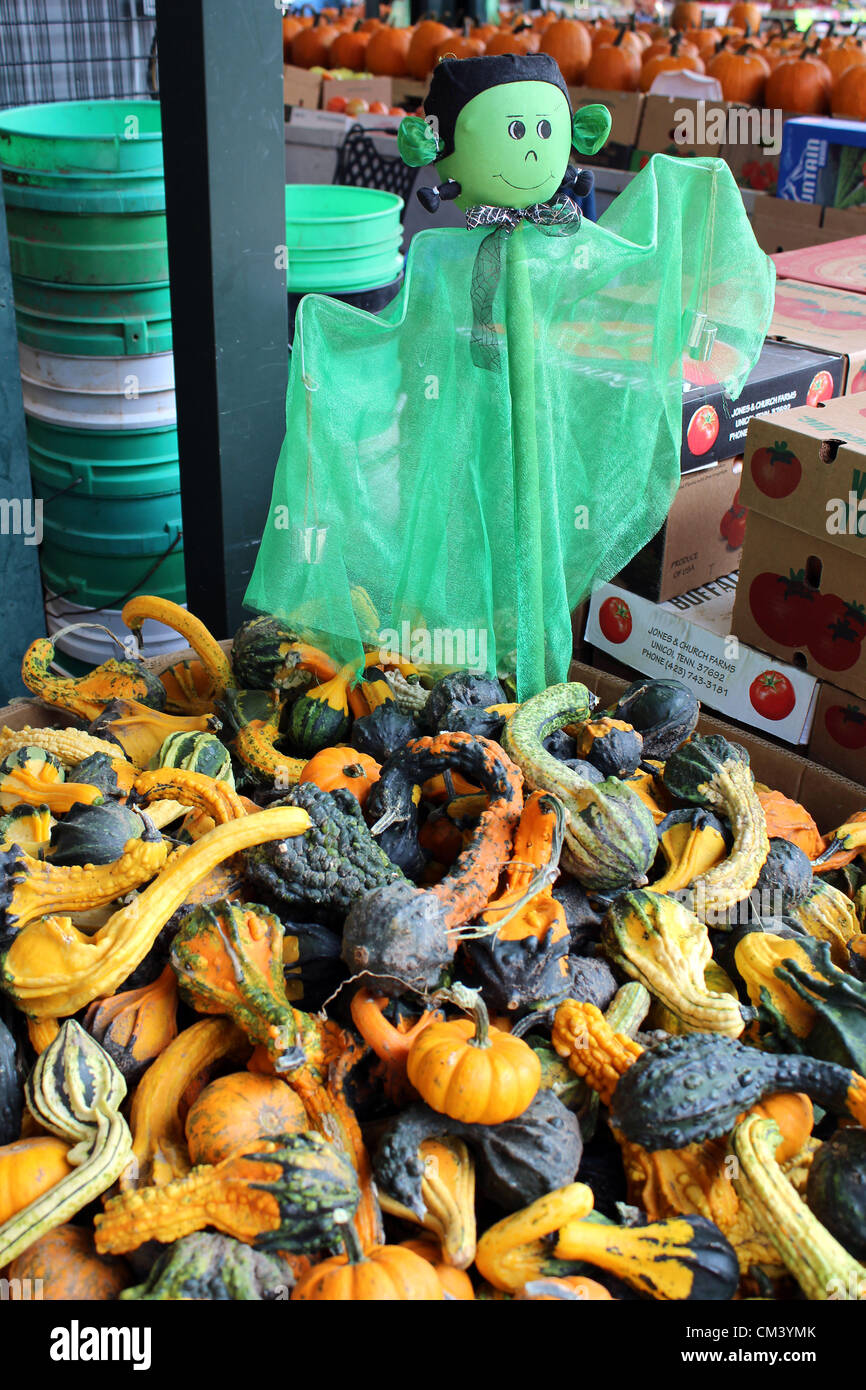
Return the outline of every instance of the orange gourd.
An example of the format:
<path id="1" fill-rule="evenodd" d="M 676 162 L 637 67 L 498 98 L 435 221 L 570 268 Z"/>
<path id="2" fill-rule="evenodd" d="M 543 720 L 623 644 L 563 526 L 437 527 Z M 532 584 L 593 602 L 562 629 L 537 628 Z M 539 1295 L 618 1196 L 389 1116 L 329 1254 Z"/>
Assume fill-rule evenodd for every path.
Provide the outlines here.
<path id="1" fill-rule="evenodd" d="M 815 1122 L 812 1102 L 806 1094 L 792 1092 L 778 1092 L 770 1095 L 750 1108 L 750 1112 L 775 1121 L 781 1132 L 782 1138 L 776 1150 L 776 1160 L 782 1163 L 801 1151 L 810 1136 Z"/>
<path id="2" fill-rule="evenodd" d="M 779 791 L 758 785 L 756 791 L 766 818 L 768 837 L 785 839 L 801 848 L 811 859 L 815 859 L 824 849 L 825 843 L 814 820 L 805 808 Z"/>
<path id="3" fill-rule="evenodd" d="M 363 807 L 372 785 L 379 780 L 380 766 L 370 755 L 360 753 L 348 746 L 337 746 L 323 749 L 307 762 L 299 778 L 299 783 L 313 783 L 322 790 L 330 792 L 338 788 L 349 789 Z"/>
<path id="4" fill-rule="evenodd" d="M 284 1134 L 301 1133 L 309 1127 L 304 1104 L 283 1080 L 247 1071 L 234 1073 L 218 1078 L 205 1086 L 191 1106 L 186 1119 L 185 1132 L 190 1158 L 193 1164 L 215 1164 L 236 1154 L 257 1151 L 268 1141 Z"/>
<path id="5" fill-rule="evenodd" d="M 549 54 L 557 62 L 567 85 L 576 85 L 582 82 L 592 54 L 590 32 L 580 20 L 564 18 L 555 20 L 543 32 L 540 47 L 541 52 Z"/>
<path id="6" fill-rule="evenodd" d="M 388 996 L 376 996 L 363 987 L 354 995 L 350 1006 L 353 1023 L 362 1038 L 385 1066 L 385 1092 L 395 1104 L 402 1104 L 415 1095 L 414 1089 L 408 1084 L 406 1069 L 409 1051 L 414 1041 L 429 1024 L 442 1020 L 441 1010 L 426 1011 L 411 1025 L 401 1014 L 397 1027 L 384 1016 L 384 1010 L 390 1002 Z"/>
<path id="7" fill-rule="evenodd" d="M 73 1167 L 66 1158 L 70 1145 L 59 1137 L 41 1135 L 17 1140 L 0 1148 L 0 1227 L 72 1173 Z"/>
<path id="8" fill-rule="evenodd" d="M 9 1282 L 9 1298 L 14 1301 L 21 1290 L 22 1296 L 47 1301 L 116 1301 L 121 1291 L 134 1281 L 131 1272 L 124 1259 L 96 1254 L 91 1230 L 80 1226 L 62 1225 L 44 1234 L 12 1261 L 5 1272 Z M 23 1288 L 19 1281 L 29 1281 Z"/>
<path id="9" fill-rule="evenodd" d="M 611 1301 L 613 1297 L 606 1288 L 595 1280 L 578 1276 L 561 1276 L 530 1281 L 515 1297 L 517 1301 L 531 1301 L 554 1300 L 558 1297 L 587 1301 Z"/>
<path id="10" fill-rule="evenodd" d="M 465 1123 L 497 1124 L 516 1118 L 526 1110 L 539 1089 L 541 1078 L 541 1065 L 538 1057 L 523 1040 L 489 1026 L 487 1011 L 479 995 L 456 984 L 449 993 L 454 1002 L 471 1010 L 473 1017 L 431 1024 L 422 1031 L 410 1048 L 407 1065 L 408 1079 L 431 1109 Z"/>

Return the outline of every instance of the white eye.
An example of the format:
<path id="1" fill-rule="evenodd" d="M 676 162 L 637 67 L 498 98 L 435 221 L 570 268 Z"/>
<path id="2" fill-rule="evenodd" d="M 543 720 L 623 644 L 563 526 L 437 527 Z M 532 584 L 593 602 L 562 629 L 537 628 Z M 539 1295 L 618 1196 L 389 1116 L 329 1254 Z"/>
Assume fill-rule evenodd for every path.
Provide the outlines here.
<path id="1" fill-rule="evenodd" d="M 511 137 L 516 140 L 522 139 L 526 132 L 525 124 L 520 120 L 513 120 L 508 127 L 508 132 Z"/>
<path id="2" fill-rule="evenodd" d="M 551 124 L 548 119 L 543 119 L 538 123 L 537 132 L 540 138 L 545 140 L 551 137 L 552 129 Z"/>

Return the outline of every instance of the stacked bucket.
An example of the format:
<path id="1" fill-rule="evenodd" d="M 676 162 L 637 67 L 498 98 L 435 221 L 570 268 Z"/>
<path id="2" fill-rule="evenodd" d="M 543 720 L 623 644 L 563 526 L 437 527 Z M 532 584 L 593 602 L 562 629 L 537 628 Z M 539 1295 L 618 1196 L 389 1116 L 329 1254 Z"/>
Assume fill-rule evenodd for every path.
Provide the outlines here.
<path id="1" fill-rule="evenodd" d="M 145 591 L 183 603 L 185 597 L 160 115 L 156 101 L 57 102 L 0 112 L 0 147 L 24 401 L 34 496 L 43 500 L 43 538 L 40 553 L 49 632 L 79 621 L 102 623 L 126 637 L 119 613 L 126 595 Z M 87 628 L 59 640 L 62 651 L 87 663 L 118 654 L 109 637 Z M 145 624 L 145 647 L 154 655 L 184 644 L 160 624 Z"/>

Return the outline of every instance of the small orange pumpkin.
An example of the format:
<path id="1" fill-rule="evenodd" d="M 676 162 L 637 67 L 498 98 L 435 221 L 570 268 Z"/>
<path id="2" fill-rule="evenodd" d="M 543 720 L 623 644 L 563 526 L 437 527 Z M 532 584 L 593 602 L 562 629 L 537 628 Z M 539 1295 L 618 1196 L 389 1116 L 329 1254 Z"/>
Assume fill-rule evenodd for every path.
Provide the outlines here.
<path id="1" fill-rule="evenodd" d="M 437 1275 L 445 1298 L 460 1301 L 474 1301 L 475 1293 L 471 1279 L 466 1271 L 445 1263 L 442 1259 L 441 1251 L 437 1242 L 418 1239 L 400 1242 L 402 1247 L 412 1251 L 432 1265 Z"/>
<path id="2" fill-rule="evenodd" d="M 283 1134 L 301 1133 L 309 1127 L 303 1103 L 291 1088 L 280 1078 L 248 1072 L 238 1072 L 218 1078 L 206 1085 L 191 1106 L 186 1119 L 185 1131 L 190 1158 L 193 1164 L 216 1164 L 237 1153 L 257 1151 L 266 1142 Z"/>
<path id="3" fill-rule="evenodd" d="M 866 67 L 858 62 L 853 66 L 849 67 L 838 80 L 832 93 L 832 112 L 835 117 L 851 119 L 866 123 Z"/>
<path id="4" fill-rule="evenodd" d="M 380 766 L 370 755 L 358 752 L 350 747 L 341 745 L 322 749 L 307 762 L 299 777 L 300 783 L 313 783 L 321 789 L 330 792 L 338 788 L 350 790 L 363 807 L 373 783 L 379 780 Z"/>
<path id="5" fill-rule="evenodd" d="M 412 1250 L 400 1245 L 375 1245 L 363 1252 L 353 1225 L 349 1223 L 341 1228 L 347 1253 L 332 1257 L 312 1267 L 296 1284 L 291 1295 L 292 1300 L 307 1301 L 443 1301 L 443 1291 L 438 1275 L 431 1264 Z"/>
<path id="6" fill-rule="evenodd" d="M 516 1118 L 524 1112 L 538 1091 L 541 1079 L 541 1065 L 538 1057 L 528 1045 L 520 1039 L 490 1026 L 486 1008 L 479 993 L 456 984 L 447 994 L 459 1007 L 469 1009 L 474 1017 L 429 1024 L 414 1040 L 409 1052 L 407 1064 L 408 1079 L 431 1109 L 466 1123 L 497 1124 Z"/>
<path id="7" fill-rule="evenodd" d="M 527 1283 L 515 1297 L 517 1301 L 534 1301 L 553 1300 L 559 1298 L 586 1301 L 612 1301 L 613 1297 L 607 1289 L 595 1280 L 578 1276 L 563 1276 L 534 1280 Z"/>
<path id="8" fill-rule="evenodd" d="M 590 33 L 585 24 L 576 19 L 562 18 L 554 21 L 543 32 L 540 51 L 549 55 L 557 62 L 567 85 L 576 85 L 582 82 L 592 54 Z"/>

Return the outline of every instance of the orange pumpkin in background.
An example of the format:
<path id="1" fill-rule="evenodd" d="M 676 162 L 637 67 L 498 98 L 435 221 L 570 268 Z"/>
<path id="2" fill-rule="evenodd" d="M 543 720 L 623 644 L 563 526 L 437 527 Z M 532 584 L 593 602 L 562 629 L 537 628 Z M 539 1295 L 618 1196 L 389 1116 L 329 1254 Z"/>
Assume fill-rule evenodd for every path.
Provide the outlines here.
<path id="1" fill-rule="evenodd" d="M 639 85 L 641 70 L 641 62 L 637 54 L 623 43 L 626 30 L 622 30 L 612 43 L 604 43 L 595 48 L 586 71 L 585 81 L 588 86 L 605 90 L 636 91 Z"/>
<path id="2" fill-rule="evenodd" d="M 330 65 L 329 48 L 340 32 L 335 26 L 319 24 L 301 29 L 293 37 L 291 45 L 291 61 L 295 66 L 307 68 Z"/>
<path id="3" fill-rule="evenodd" d="M 413 33 L 409 45 L 406 64 L 407 73 L 418 81 L 427 77 L 434 67 L 436 49 L 446 40 L 452 37 L 454 32 L 450 27 L 435 20 L 423 20 L 418 24 Z"/>
<path id="4" fill-rule="evenodd" d="M 336 68 L 347 68 L 356 72 L 365 71 L 366 50 L 371 36 L 370 32 L 359 29 L 353 29 L 339 33 L 332 43 L 329 53 L 329 63 Z"/>
<path id="5" fill-rule="evenodd" d="M 805 54 L 801 57 L 784 59 L 774 68 L 767 82 L 765 92 L 765 103 L 767 107 L 803 115 L 812 114 L 826 114 L 829 110 L 833 83 L 829 69 L 817 56 Z"/>
<path id="6" fill-rule="evenodd" d="M 410 30 L 383 26 L 372 34 L 366 50 L 366 69 L 376 75 L 404 76 L 407 72 L 407 63 L 412 34 Z"/>
<path id="7" fill-rule="evenodd" d="M 707 66 L 707 74 L 720 82 L 724 101 L 742 102 L 754 105 L 760 104 L 771 68 L 761 54 L 741 47 L 735 51 L 724 49 L 714 56 Z"/>
<path id="8" fill-rule="evenodd" d="M 434 53 L 434 65 L 444 58 L 462 59 L 483 56 L 485 52 L 485 45 L 468 33 L 461 34 L 457 33 L 444 41 L 437 47 Z"/>
<path id="9" fill-rule="evenodd" d="M 835 85 L 832 95 L 832 114 L 836 117 L 866 122 L 866 64 L 857 64 L 847 70 Z"/>
<path id="10" fill-rule="evenodd" d="M 539 50 L 554 58 L 558 64 L 567 85 L 571 86 L 582 83 L 592 52 L 592 46 L 589 29 L 580 21 L 572 19 L 558 19 L 544 30 Z"/>
<path id="11" fill-rule="evenodd" d="M 762 16 L 760 8 L 755 3 L 736 3 L 731 6 L 728 16 L 728 25 L 734 26 L 757 33 L 760 27 Z"/>
<path id="12" fill-rule="evenodd" d="M 702 21 L 702 6 L 692 0 L 682 0 L 675 5 L 671 17 L 671 28 L 678 31 L 682 30 L 700 28 Z"/>

